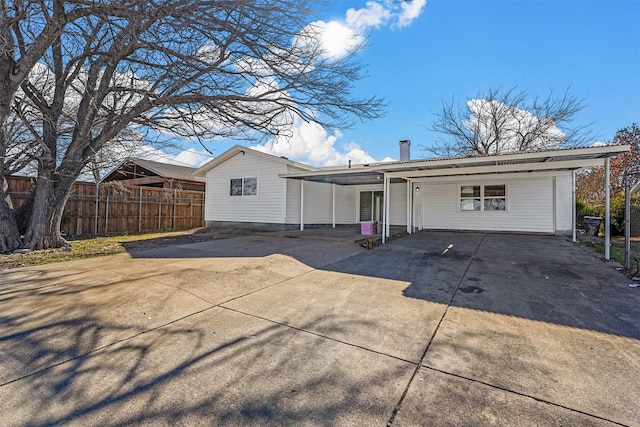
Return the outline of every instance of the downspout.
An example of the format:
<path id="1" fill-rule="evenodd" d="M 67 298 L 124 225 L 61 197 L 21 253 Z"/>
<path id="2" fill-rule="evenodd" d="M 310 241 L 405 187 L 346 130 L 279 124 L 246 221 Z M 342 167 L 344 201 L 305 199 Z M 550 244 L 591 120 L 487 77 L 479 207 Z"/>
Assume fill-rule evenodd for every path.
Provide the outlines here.
<path id="1" fill-rule="evenodd" d="M 608 156 L 605 160 L 605 259 L 610 260 L 610 199 L 610 159 Z"/>

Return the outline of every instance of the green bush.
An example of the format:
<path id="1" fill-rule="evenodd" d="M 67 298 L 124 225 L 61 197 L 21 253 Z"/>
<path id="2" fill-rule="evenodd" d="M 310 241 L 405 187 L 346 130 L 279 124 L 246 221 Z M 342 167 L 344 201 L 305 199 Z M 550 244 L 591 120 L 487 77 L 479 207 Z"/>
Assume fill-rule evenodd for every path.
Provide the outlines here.
<path id="1" fill-rule="evenodd" d="M 610 229 L 611 235 L 624 235 L 625 229 L 625 193 L 621 193 L 610 199 Z M 605 213 L 605 207 L 604 203 L 600 204 L 588 204 L 581 200 L 576 200 L 577 228 L 584 228 L 583 216 L 591 216 L 602 217 L 604 221 Z M 631 204 L 631 208 L 632 212 L 640 210 L 640 195 L 632 195 Z M 604 226 L 600 226 L 601 235 L 604 231 Z"/>

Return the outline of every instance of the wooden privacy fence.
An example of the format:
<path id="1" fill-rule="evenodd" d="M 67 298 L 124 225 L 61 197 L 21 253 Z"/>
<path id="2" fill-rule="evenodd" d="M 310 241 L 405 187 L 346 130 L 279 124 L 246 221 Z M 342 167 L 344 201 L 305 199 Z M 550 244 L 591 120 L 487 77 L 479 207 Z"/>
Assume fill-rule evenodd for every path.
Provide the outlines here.
<path id="1" fill-rule="evenodd" d="M 204 225 L 204 193 L 199 191 L 131 186 L 126 186 L 116 181 L 98 185 L 94 183 L 80 182 L 75 183 L 64 210 L 61 228 L 62 233 L 71 236 L 95 235 L 99 236 L 157 231 L 167 231 L 200 227 Z M 15 209 L 27 200 L 34 181 L 26 177 L 7 177 L 9 191 Z"/>

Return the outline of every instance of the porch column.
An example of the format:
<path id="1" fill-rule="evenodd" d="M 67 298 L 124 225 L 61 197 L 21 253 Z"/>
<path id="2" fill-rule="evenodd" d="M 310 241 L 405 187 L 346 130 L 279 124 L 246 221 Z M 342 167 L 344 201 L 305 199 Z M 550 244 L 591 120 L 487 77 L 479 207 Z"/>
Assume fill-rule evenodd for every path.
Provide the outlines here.
<path id="1" fill-rule="evenodd" d="M 412 210 L 412 183 L 410 179 L 406 179 L 407 195 L 407 210 L 406 221 L 407 225 L 406 229 L 408 235 L 412 233 L 412 226 L 411 222 L 412 216 L 411 212 Z"/>
<path id="2" fill-rule="evenodd" d="M 332 185 L 332 227 L 335 228 L 336 226 L 336 185 L 334 182 Z"/>
<path id="3" fill-rule="evenodd" d="M 384 231 L 385 229 L 386 238 L 390 236 L 390 220 L 389 216 L 390 208 L 390 178 L 387 177 L 385 172 L 386 191 L 383 198 L 385 205 L 384 209 L 385 213 L 384 220 L 385 218 L 385 224 Z"/>
<path id="4" fill-rule="evenodd" d="M 300 231 L 304 231 L 304 180 L 301 180 L 301 184 L 300 205 Z"/>
<path id="5" fill-rule="evenodd" d="M 577 242 L 577 221 L 576 198 L 576 170 L 573 170 L 572 173 L 572 240 L 574 243 Z"/>
<path id="6" fill-rule="evenodd" d="M 383 212 L 382 225 L 381 236 L 381 240 L 382 244 L 386 244 L 386 223 L 387 221 L 386 202 L 388 196 L 387 193 L 387 180 L 386 173 L 385 173 L 383 181 L 383 197 L 384 203 Z"/>
<path id="7" fill-rule="evenodd" d="M 605 259 L 608 260 L 610 259 L 610 199 L 610 159 L 608 156 L 605 160 Z"/>

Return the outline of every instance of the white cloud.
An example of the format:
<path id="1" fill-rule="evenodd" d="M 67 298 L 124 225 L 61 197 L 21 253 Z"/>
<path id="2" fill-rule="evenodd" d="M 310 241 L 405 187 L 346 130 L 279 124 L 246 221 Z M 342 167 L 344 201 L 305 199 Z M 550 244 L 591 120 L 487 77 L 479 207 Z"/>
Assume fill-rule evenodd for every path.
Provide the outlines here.
<path id="1" fill-rule="evenodd" d="M 406 0 L 401 2 L 401 11 L 398 17 L 397 22 L 395 25 L 399 28 L 405 27 L 409 25 L 417 18 L 421 15 L 422 11 L 426 5 L 427 0 Z"/>
<path id="2" fill-rule="evenodd" d="M 303 39 L 312 37 L 317 39 L 328 57 L 338 58 L 362 46 L 367 31 L 372 28 L 377 29 L 383 26 L 389 25 L 393 28 L 402 28 L 408 26 L 420 16 L 426 4 L 426 0 L 405 0 L 400 2 L 378 1 L 367 1 L 365 7 L 359 9 L 349 8 L 346 12 L 344 22 L 336 21 L 318 21 L 311 24 L 302 31 L 299 37 Z"/>
<path id="3" fill-rule="evenodd" d="M 264 145 L 252 146 L 256 150 L 270 154 L 287 157 L 292 160 L 314 166 L 334 166 L 347 165 L 350 159 L 353 164 L 370 163 L 377 161 L 357 144 L 351 143 L 343 145 L 340 149 L 336 148 L 336 144 L 342 135 L 337 131 L 331 134 L 317 124 L 305 122 L 298 118 L 291 129 L 292 135 L 288 141 L 282 140 Z M 392 160 L 386 157 L 385 161 Z"/>
<path id="4" fill-rule="evenodd" d="M 367 28 L 369 27 L 378 28 L 389 20 L 391 16 L 391 11 L 383 6 L 383 5 L 374 1 L 368 1 L 365 8 L 357 9 L 349 8 L 346 13 L 346 21 L 349 26 L 353 28 Z"/>

